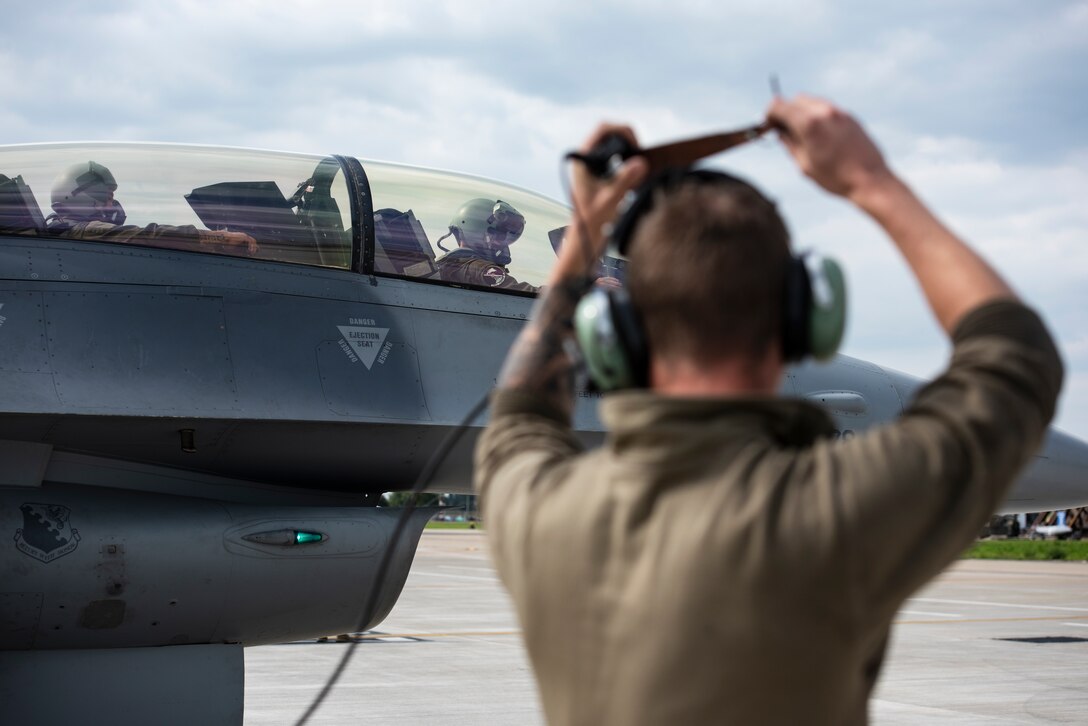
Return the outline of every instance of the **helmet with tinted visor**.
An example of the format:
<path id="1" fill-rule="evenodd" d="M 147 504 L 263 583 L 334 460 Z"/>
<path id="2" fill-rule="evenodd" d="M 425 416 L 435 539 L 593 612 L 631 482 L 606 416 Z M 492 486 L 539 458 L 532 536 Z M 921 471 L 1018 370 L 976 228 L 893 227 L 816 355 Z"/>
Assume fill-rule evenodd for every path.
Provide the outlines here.
<path id="1" fill-rule="evenodd" d="M 487 234 L 493 245 L 508 245 L 520 238 L 525 226 L 525 218 L 513 206 L 501 200 L 497 200 L 492 208 L 491 213 L 487 220 Z"/>
<path id="2" fill-rule="evenodd" d="M 463 204 L 449 224 L 449 231 L 456 236 L 460 244 L 485 254 L 497 264 L 506 265 L 511 261 L 508 247 L 520 237 L 524 229 L 525 223 L 524 217 L 511 205 L 503 201 L 483 198 L 475 198 Z"/>
<path id="3" fill-rule="evenodd" d="M 76 164 L 68 168 L 55 179 L 51 193 L 51 206 L 55 213 L 62 218 L 77 221 L 103 221 L 115 224 L 122 224 L 126 217 L 123 208 L 112 197 L 118 186 L 109 168 L 93 161 Z"/>

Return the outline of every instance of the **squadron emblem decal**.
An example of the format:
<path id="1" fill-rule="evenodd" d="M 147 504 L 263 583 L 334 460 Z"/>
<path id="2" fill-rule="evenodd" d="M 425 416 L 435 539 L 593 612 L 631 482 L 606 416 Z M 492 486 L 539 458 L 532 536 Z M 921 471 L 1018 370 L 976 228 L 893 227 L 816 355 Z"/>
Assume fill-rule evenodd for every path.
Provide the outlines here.
<path id="1" fill-rule="evenodd" d="M 487 280 L 489 280 L 492 287 L 498 287 L 506 280 L 507 274 L 504 268 L 495 266 L 491 266 L 483 273 L 483 277 Z"/>
<path id="2" fill-rule="evenodd" d="M 390 328 L 376 327 L 376 323 L 373 319 L 365 318 L 349 318 L 349 325 L 337 327 L 343 337 L 339 342 L 340 347 L 353 363 L 361 361 L 369 371 L 376 361 L 380 364 L 384 364 L 393 344 L 385 341 Z"/>
<path id="3" fill-rule="evenodd" d="M 70 509 L 61 505 L 34 503 L 25 503 L 20 506 L 23 515 L 24 525 L 22 529 L 17 529 L 14 538 L 16 546 L 20 551 L 45 563 L 49 563 L 75 550 L 80 540 L 79 531 L 70 527 L 69 519 Z"/>

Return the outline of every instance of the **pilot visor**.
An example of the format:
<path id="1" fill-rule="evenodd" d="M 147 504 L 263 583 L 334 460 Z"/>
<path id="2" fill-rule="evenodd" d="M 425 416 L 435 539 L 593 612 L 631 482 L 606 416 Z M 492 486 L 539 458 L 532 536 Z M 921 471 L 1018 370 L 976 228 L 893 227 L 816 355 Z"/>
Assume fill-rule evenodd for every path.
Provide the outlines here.
<path id="1" fill-rule="evenodd" d="M 519 239 L 525 227 L 525 221 L 523 216 L 507 203 L 501 201 L 497 201 L 488 220 L 488 234 L 493 242 L 501 244 L 509 244 Z"/>

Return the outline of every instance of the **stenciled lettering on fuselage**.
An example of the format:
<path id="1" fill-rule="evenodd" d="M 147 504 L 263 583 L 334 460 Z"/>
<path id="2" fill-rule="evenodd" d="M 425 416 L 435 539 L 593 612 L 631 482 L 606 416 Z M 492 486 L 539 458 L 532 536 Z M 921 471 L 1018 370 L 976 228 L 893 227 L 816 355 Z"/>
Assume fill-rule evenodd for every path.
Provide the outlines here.
<path id="1" fill-rule="evenodd" d="M 45 563 L 49 563 L 75 550 L 80 540 L 79 532 L 70 526 L 69 519 L 70 511 L 68 507 L 61 505 L 38 503 L 24 503 L 19 507 L 23 514 L 24 527 L 16 530 L 14 539 L 18 550 Z"/>
<path id="2" fill-rule="evenodd" d="M 375 319 L 351 317 L 348 321 L 348 325 L 342 325 L 336 326 L 342 337 L 337 343 L 352 363 L 361 362 L 370 371 L 375 363 L 381 365 L 385 363 L 393 346 L 391 342 L 385 341 L 390 328 L 385 327 L 378 327 Z"/>
<path id="3" fill-rule="evenodd" d="M 7 318 L 5 316 L 1 315 L 0 316 L 0 325 L 1 327 L 5 323 Z M 4 304 L 0 302 L 0 309 L 2 309 Z"/>

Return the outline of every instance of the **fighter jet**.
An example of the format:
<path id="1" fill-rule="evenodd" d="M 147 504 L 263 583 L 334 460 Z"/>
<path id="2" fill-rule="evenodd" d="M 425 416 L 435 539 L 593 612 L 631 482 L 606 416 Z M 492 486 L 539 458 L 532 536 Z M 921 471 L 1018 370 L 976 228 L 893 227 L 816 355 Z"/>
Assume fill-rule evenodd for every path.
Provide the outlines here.
<path id="1" fill-rule="evenodd" d="M 392 541 L 399 510 L 378 506 L 381 493 L 409 489 L 439 443 L 494 384 L 499 367 L 555 257 L 569 208 L 532 191 L 483 178 L 348 157 L 170 145 L 110 143 L 0 146 L 0 535 L 10 543 L 0 552 L 0 719 L 130 723 L 242 723 L 243 647 L 302 639 L 376 626 L 392 608 L 404 584 L 421 530 L 433 510 L 416 512 L 405 537 Z M 781 390 L 827 408 L 844 438 L 897 416 L 923 381 L 842 354 L 828 364 L 791 367 Z M 1088 504 L 1088 444 L 1052 430 L 1044 448 L 1010 494 L 1005 511 L 1041 511 Z M 480 416 L 429 481 L 430 491 L 469 492 L 472 440 L 484 423 Z M 574 426 L 589 445 L 602 439 L 594 391 L 580 390 Z M 622 278 L 623 260 L 605 259 L 600 274 Z M 377 565 L 388 552 L 392 565 L 380 580 Z M 371 594 L 378 604 L 364 616 L 362 605 Z"/>

